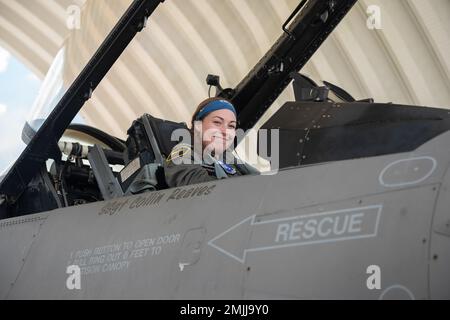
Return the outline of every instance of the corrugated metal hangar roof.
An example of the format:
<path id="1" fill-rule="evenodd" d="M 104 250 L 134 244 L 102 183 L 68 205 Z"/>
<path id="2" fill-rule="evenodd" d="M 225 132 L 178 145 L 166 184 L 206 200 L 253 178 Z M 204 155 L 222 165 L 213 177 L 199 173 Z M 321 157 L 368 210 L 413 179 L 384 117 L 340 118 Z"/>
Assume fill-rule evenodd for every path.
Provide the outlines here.
<path id="1" fill-rule="evenodd" d="M 299 0 L 166 0 L 151 17 L 147 27 L 137 36 L 94 93 L 93 97 L 81 111 L 87 123 L 122 138 L 133 120 L 145 112 L 175 121 L 187 121 L 198 103 L 209 94 L 205 80 L 208 73 L 220 75 L 222 87 L 233 87 L 243 78 L 283 32 L 281 26 L 298 4 Z M 373 97 L 376 101 L 450 108 L 450 0 L 360 0 L 326 41 L 301 72 L 317 80 L 326 80 L 341 86 L 358 99 Z M 64 46 L 64 78 L 67 83 L 77 74 L 129 4 L 131 0 L 0 0 L 0 44 L 14 54 L 40 77 L 44 77 L 58 51 Z M 80 29 L 67 28 L 67 19 L 73 16 L 73 8 L 80 8 Z M 274 105 L 272 112 L 283 101 L 294 98 L 289 86 Z M 378 28 L 368 28 L 368 19 L 379 24 Z"/>

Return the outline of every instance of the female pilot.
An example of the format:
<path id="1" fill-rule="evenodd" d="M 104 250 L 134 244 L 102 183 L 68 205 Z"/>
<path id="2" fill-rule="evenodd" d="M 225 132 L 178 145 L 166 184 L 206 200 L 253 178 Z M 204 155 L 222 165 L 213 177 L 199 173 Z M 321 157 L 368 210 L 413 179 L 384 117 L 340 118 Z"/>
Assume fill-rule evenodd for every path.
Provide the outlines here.
<path id="1" fill-rule="evenodd" d="M 194 143 L 181 143 L 175 146 L 165 162 L 164 167 L 166 181 L 169 187 L 174 187 L 216 180 L 219 179 L 254 173 L 259 173 L 256 169 L 242 162 L 238 163 L 237 159 L 231 153 L 236 133 L 237 121 L 235 108 L 230 102 L 222 98 L 215 97 L 207 99 L 200 103 L 193 115 L 191 122 L 191 137 Z"/>

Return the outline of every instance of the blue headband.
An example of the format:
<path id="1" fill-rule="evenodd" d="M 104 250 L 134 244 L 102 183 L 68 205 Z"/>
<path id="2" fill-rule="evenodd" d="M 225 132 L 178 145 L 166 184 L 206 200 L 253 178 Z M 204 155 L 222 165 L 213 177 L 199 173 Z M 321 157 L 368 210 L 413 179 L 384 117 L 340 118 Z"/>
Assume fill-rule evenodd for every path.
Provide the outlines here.
<path id="1" fill-rule="evenodd" d="M 200 110 L 195 118 L 195 120 L 199 120 L 203 119 L 206 115 L 212 112 L 217 110 L 226 109 L 231 111 L 236 115 L 237 115 L 236 111 L 233 105 L 230 103 L 224 100 L 216 100 L 209 103 Z"/>

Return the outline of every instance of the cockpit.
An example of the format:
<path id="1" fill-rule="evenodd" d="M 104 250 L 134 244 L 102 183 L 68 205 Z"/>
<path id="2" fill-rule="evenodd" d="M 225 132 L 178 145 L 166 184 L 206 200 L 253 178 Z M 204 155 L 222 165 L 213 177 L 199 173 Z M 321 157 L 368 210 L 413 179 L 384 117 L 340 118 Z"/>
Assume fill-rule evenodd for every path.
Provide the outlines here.
<path id="1" fill-rule="evenodd" d="M 4 172 L 0 187 L 0 219 L 23 215 L 165 189 L 163 162 L 179 141 L 173 138 L 173 132 L 178 129 L 187 129 L 186 123 L 172 119 L 166 119 L 154 114 L 139 114 L 130 124 L 124 136 L 120 138 L 84 123 L 76 116 L 85 103 L 96 98 L 96 88 L 112 67 L 124 68 L 118 60 L 130 41 L 145 27 L 149 17 L 162 2 L 154 0 L 134 0 L 129 7 L 124 7 L 122 16 L 105 24 L 104 30 L 97 30 L 98 45 L 90 43 L 80 57 L 71 56 L 66 49 L 75 46 L 76 42 L 69 42 L 57 55 L 47 75 L 29 118 L 23 129 L 21 139 L 23 146 L 16 162 Z M 375 103 L 371 97 L 357 99 L 338 85 L 325 81 L 319 84 L 299 71 L 354 4 L 353 0 L 313 1 L 307 6 L 303 0 L 280 29 L 281 36 L 241 82 L 233 88 L 222 88 L 219 76 L 205 73 L 204 88 L 216 87 L 216 95 L 232 100 L 238 106 L 240 124 L 244 130 L 256 129 L 257 135 L 254 150 L 258 157 L 257 162 L 269 172 L 328 162 L 376 156 L 386 154 L 411 151 L 430 139 L 450 129 L 450 115 L 446 110 L 398 105 L 390 103 Z M 277 160 L 273 161 L 274 154 L 262 151 L 260 132 L 266 131 L 265 142 L 266 149 L 276 150 Z M 293 100 L 278 99 L 284 90 L 293 91 Z M 265 113 L 277 101 L 279 108 L 264 118 Z M 236 143 L 251 137 L 250 133 Z M 82 39 L 82 32 L 73 41 Z M 305 30 L 304 25 L 309 25 L 311 29 Z"/>

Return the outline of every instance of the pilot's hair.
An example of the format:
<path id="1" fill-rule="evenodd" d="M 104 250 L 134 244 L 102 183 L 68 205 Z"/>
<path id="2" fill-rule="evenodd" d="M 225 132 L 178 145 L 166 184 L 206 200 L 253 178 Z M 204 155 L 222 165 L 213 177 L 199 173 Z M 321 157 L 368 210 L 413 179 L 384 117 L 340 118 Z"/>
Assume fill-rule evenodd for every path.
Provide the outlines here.
<path id="1" fill-rule="evenodd" d="M 222 100 L 229 102 L 231 104 L 232 104 L 230 101 L 221 97 L 212 97 L 204 100 L 200 103 L 193 114 L 192 118 L 191 119 L 191 130 L 193 130 L 194 126 L 194 122 L 199 112 L 209 103 L 213 101 Z"/>

